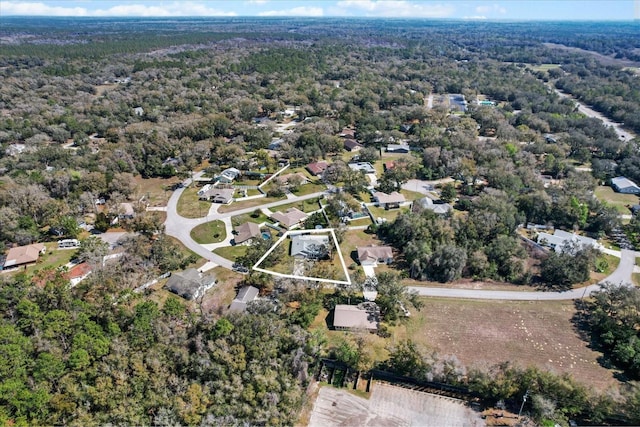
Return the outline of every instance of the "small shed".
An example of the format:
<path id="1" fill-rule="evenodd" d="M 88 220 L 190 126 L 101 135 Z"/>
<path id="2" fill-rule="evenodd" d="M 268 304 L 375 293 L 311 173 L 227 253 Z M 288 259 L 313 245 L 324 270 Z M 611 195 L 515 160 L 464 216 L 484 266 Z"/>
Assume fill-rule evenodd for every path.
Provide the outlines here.
<path id="1" fill-rule="evenodd" d="M 242 312 L 246 311 L 247 306 L 249 302 L 254 301 L 257 297 L 259 293 L 258 289 L 252 286 L 243 286 L 239 291 L 236 297 L 232 302 L 229 308 L 229 312 Z"/>

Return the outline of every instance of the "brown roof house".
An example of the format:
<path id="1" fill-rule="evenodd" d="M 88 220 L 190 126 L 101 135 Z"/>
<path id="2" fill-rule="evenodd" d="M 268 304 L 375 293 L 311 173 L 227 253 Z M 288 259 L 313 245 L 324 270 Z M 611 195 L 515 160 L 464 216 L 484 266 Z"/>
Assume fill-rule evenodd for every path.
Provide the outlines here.
<path id="1" fill-rule="evenodd" d="M 252 286 L 243 286 L 239 291 L 236 297 L 232 302 L 229 308 L 229 312 L 242 312 L 246 311 L 247 306 L 250 302 L 255 300 L 259 293 L 259 289 Z"/>
<path id="2" fill-rule="evenodd" d="M 343 128 L 339 135 L 340 137 L 353 139 L 354 137 L 355 139 L 355 131 L 354 129 L 346 128 L 347 127 Z"/>
<path id="3" fill-rule="evenodd" d="M 294 207 L 288 209 L 284 212 L 276 212 L 271 215 L 271 218 L 279 223 L 286 228 L 290 228 L 298 224 L 302 221 L 307 218 L 307 214 Z"/>
<path id="4" fill-rule="evenodd" d="M 10 248 L 6 256 L 3 268 L 15 267 L 24 265 L 24 266 L 36 263 L 40 255 L 46 252 L 45 244 L 39 243 L 29 245 Z"/>
<path id="5" fill-rule="evenodd" d="M 317 176 L 320 175 L 328 168 L 329 164 L 325 161 L 320 161 L 312 163 L 311 163 L 306 166 L 306 168 L 313 176 Z"/>
<path id="6" fill-rule="evenodd" d="M 389 194 L 381 192 L 375 192 L 373 195 L 374 200 L 377 202 L 378 206 L 382 207 L 386 209 L 397 208 L 406 201 L 405 196 L 395 191 Z"/>
<path id="7" fill-rule="evenodd" d="M 344 142 L 344 148 L 348 151 L 352 152 L 361 150 L 364 147 L 360 143 L 353 139 L 346 139 Z"/>
<path id="8" fill-rule="evenodd" d="M 367 246 L 365 247 L 358 247 L 357 249 L 358 259 L 363 266 L 371 266 L 376 267 L 379 263 L 390 264 L 393 260 L 393 255 L 392 248 L 388 246 Z"/>
<path id="9" fill-rule="evenodd" d="M 288 185 L 292 179 L 295 180 L 297 178 L 301 186 L 302 185 L 307 184 L 309 181 L 306 176 L 302 173 L 300 172 L 296 172 L 298 173 L 287 174 L 276 177 L 276 180 L 279 184 L 284 185 Z"/>
<path id="10" fill-rule="evenodd" d="M 260 228 L 258 224 L 251 222 L 246 222 L 235 228 L 236 237 L 233 240 L 236 245 L 241 244 L 247 244 L 251 242 L 253 238 L 257 237 L 261 235 Z"/>
<path id="11" fill-rule="evenodd" d="M 172 273 L 165 286 L 172 292 L 188 300 L 196 299 L 202 296 L 209 289 L 215 285 L 216 281 L 210 277 L 204 276 L 197 270 L 193 268 L 190 268 L 183 271 Z"/>
<path id="12" fill-rule="evenodd" d="M 356 306 L 339 304 L 335 306 L 334 313 L 334 318 L 333 325 L 336 330 L 345 330 L 364 329 L 374 331 L 378 329 L 379 319 L 379 311 L 376 304 L 371 302 L 365 302 Z"/>

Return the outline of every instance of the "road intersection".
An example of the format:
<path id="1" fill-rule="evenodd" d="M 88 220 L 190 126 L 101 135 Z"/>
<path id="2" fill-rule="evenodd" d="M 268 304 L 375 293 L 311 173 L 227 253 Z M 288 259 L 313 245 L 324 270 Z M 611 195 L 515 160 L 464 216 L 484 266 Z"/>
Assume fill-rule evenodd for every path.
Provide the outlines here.
<path id="1" fill-rule="evenodd" d="M 253 212 L 257 209 L 266 209 L 322 196 L 328 192 L 318 192 L 302 196 L 298 196 L 247 208 L 224 213 L 217 212 L 220 205 L 213 205 L 206 217 L 196 218 L 184 218 L 177 213 L 178 200 L 184 191 L 191 183 L 191 179 L 187 179 L 182 186 L 174 191 L 166 206 L 167 218 L 165 224 L 165 233 L 175 238 L 192 251 L 207 260 L 210 267 L 214 264 L 231 270 L 234 262 L 211 252 L 216 247 L 229 246 L 231 238 L 231 217 Z M 582 298 L 600 289 L 600 284 L 606 282 L 623 285 L 631 285 L 631 278 L 635 264 L 635 259 L 640 254 L 634 251 L 622 249 L 620 262 L 615 271 L 599 283 L 580 288 L 564 291 L 545 292 L 541 291 L 506 291 L 423 287 L 419 286 L 412 286 L 408 289 L 416 292 L 421 296 L 442 297 L 474 299 L 548 301 L 553 300 L 570 300 Z M 198 225 L 215 220 L 220 220 L 224 222 L 227 230 L 227 239 L 219 244 L 202 245 L 193 240 L 190 234 L 192 229 Z"/>

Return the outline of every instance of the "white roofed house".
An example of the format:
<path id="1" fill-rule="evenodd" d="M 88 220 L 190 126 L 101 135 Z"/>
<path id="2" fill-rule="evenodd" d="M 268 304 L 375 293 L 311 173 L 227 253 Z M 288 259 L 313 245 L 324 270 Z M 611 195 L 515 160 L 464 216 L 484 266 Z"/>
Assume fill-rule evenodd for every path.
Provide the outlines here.
<path id="1" fill-rule="evenodd" d="M 418 212 L 422 210 L 430 210 L 439 215 L 444 215 L 450 212 L 453 208 L 450 204 L 442 202 L 438 203 L 430 198 L 428 197 L 424 197 L 413 202 L 412 207 L 412 212 Z"/>
<path id="2" fill-rule="evenodd" d="M 579 246 L 580 248 L 585 247 L 591 247 L 598 250 L 600 250 L 604 247 L 594 239 L 576 234 L 567 232 L 562 230 L 555 230 L 553 234 L 546 233 L 542 232 L 538 233 L 536 241 L 541 245 L 550 247 L 556 252 L 560 253 L 564 251 L 567 244 L 574 244 Z"/>
<path id="3" fill-rule="evenodd" d="M 236 297 L 232 302 L 229 308 L 229 312 L 242 312 L 246 311 L 247 306 L 249 302 L 254 301 L 257 297 L 259 293 L 258 289 L 252 286 L 243 286 L 239 291 Z"/>
<path id="4" fill-rule="evenodd" d="M 239 169 L 233 168 L 229 168 L 224 170 L 223 170 L 217 178 L 218 182 L 229 184 L 236 180 L 241 173 Z"/>
<path id="5" fill-rule="evenodd" d="M 356 306 L 341 304 L 336 305 L 334 311 L 333 327 L 337 330 L 354 330 L 363 329 L 371 331 L 374 331 L 378 329 L 379 319 L 380 319 L 379 310 L 374 303 L 368 302 L 370 303 L 363 303 Z"/>
<path id="6" fill-rule="evenodd" d="M 387 246 L 367 246 L 365 247 L 358 247 L 357 249 L 358 259 L 363 266 L 369 266 L 376 267 L 378 263 L 389 264 L 393 261 L 393 252 L 391 247 Z"/>
<path id="7" fill-rule="evenodd" d="M 210 201 L 214 203 L 229 204 L 234 200 L 233 197 L 235 189 L 227 189 L 211 188 L 198 196 L 202 200 L 206 200 Z"/>
<path id="8" fill-rule="evenodd" d="M 296 235 L 291 236 L 291 256 L 299 258 L 310 259 L 321 259 L 326 258 L 329 254 L 329 235 L 296 234 Z"/>
<path id="9" fill-rule="evenodd" d="M 619 176 L 621 177 L 616 177 L 611 179 L 611 185 L 614 190 L 620 193 L 631 194 L 640 194 L 640 188 L 636 183 L 625 177 Z"/>
<path id="10" fill-rule="evenodd" d="M 207 276 L 203 276 L 199 271 L 193 268 L 188 269 L 180 272 L 172 273 L 165 286 L 172 292 L 188 300 L 196 299 L 202 296 L 209 289 L 215 285 L 216 281 L 215 279 Z"/>

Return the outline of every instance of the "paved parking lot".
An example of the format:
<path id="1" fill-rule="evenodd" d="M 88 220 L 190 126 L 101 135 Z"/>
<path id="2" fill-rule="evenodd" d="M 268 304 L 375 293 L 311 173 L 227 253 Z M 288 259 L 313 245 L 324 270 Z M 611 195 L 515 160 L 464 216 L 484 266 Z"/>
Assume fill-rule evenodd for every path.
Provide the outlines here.
<path id="1" fill-rule="evenodd" d="M 312 427 L 341 426 L 407 426 L 438 427 L 466 427 L 485 426 L 484 422 L 478 413 L 467 407 L 463 401 L 415 391 L 376 382 L 372 388 L 372 392 L 369 399 L 362 398 L 350 393 L 344 389 L 339 389 L 329 386 L 322 387 L 315 402 L 309 424 Z"/>

